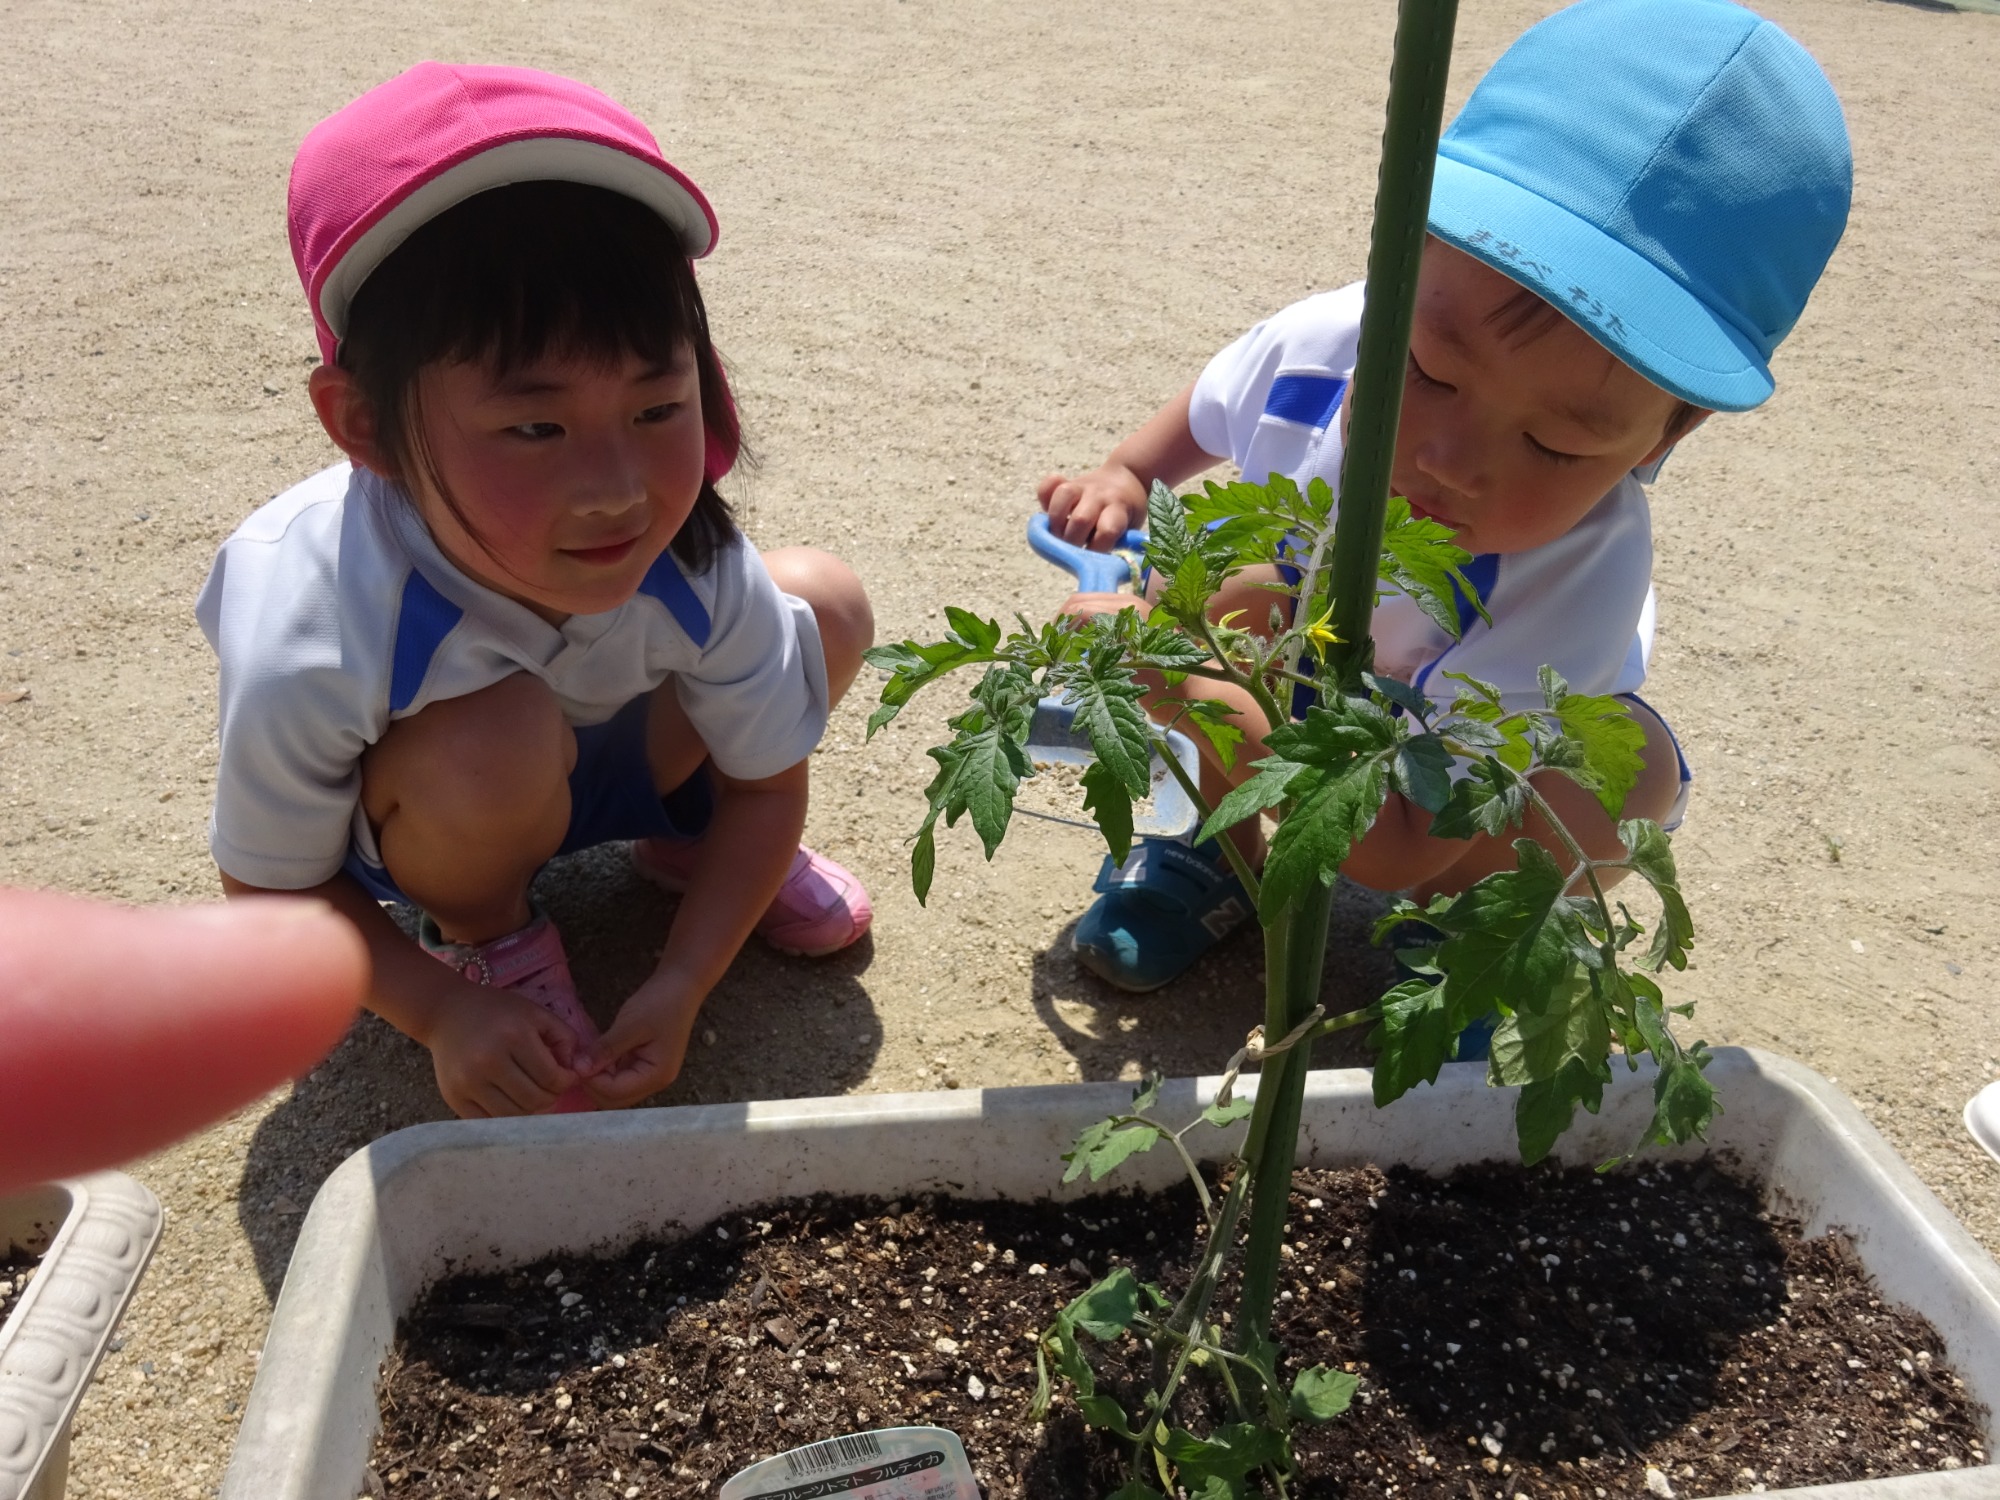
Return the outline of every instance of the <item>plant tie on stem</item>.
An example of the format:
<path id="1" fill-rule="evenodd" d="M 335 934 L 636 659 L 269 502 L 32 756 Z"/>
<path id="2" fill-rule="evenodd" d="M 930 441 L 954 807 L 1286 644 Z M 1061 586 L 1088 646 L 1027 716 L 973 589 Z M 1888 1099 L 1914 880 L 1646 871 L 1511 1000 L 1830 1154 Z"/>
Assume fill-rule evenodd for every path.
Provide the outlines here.
<path id="1" fill-rule="evenodd" d="M 1231 1102 L 1233 1088 L 1242 1067 L 1249 1062 L 1260 1062 L 1284 1053 L 1305 1040 L 1326 1014 L 1324 1004 L 1316 1005 L 1308 1015 L 1279 1041 L 1267 1047 L 1263 1042 L 1265 1028 L 1261 1023 L 1250 1030 L 1244 1045 L 1230 1061 L 1215 1100 L 1217 1105 L 1226 1105 Z"/>

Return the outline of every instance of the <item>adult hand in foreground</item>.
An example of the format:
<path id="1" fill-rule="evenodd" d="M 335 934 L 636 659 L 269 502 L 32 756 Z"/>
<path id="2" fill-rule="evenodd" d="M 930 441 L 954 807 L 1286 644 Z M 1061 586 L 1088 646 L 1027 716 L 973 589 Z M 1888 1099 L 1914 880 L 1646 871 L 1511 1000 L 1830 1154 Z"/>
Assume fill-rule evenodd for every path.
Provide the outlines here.
<path id="1" fill-rule="evenodd" d="M 227 907 L 127 908 L 45 892 L 0 889 L 0 1192 L 121 1162 L 168 1144 L 312 1067 L 341 1036 L 362 1000 L 369 973 L 363 946 L 350 927 L 317 903 L 283 899 L 238 901 Z"/>

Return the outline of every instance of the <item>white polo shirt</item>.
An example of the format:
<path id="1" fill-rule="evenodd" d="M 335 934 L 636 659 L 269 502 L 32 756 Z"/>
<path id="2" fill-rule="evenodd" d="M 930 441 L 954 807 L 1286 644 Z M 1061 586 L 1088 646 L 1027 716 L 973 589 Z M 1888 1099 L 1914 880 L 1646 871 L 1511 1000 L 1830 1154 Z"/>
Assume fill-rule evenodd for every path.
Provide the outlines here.
<path id="1" fill-rule="evenodd" d="M 1445 706 L 1456 688 L 1440 674 L 1457 670 L 1497 686 L 1510 709 L 1540 709 L 1545 704 L 1536 677 L 1543 664 L 1555 667 L 1578 693 L 1633 693 L 1644 681 L 1653 632 L 1651 519 L 1639 477 L 1627 474 L 1570 532 L 1530 552 L 1478 555 L 1464 568 L 1493 619 L 1489 626 L 1461 600 L 1461 637 L 1455 641 L 1400 592 L 1381 600 L 1373 618 L 1378 671 L 1411 683 Z M 1338 493 L 1344 448 L 1338 413 L 1354 372 L 1364 291 L 1359 283 L 1299 301 L 1253 328 L 1213 358 L 1196 382 L 1190 410 L 1190 432 L 1203 450 L 1233 462 L 1252 483 L 1280 473 L 1303 487 L 1321 477 Z"/>
<path id="2" fill-rule="evenodd" d="M 402 490 L 385 479 L 341 464 L 313 476 L 260 508 L 221 547 L 195 611 L 220 663 L 220 756 L 209 846 L 220 868 L 245 883 L 273 889 L 306 889 L 337 873 L 352 843 L 371 865 L 381 860 L 359 802 L 361 755 L 396 720 L 524 671 L 547 683 L 573 726 L 597 725 L 672 675 L 687 713 L 721 771 L 742 780 L 774 775 L 806 757 L 823 734 L 830 705 L 822 648 L 810 606 L 777 590 L 756 551 L 739 533 L 704 573 L 690 577 L 664 552 L 630 601 L 606 613 L 574 616 L 559 627 L 466 576 L 442 555 Z"/>

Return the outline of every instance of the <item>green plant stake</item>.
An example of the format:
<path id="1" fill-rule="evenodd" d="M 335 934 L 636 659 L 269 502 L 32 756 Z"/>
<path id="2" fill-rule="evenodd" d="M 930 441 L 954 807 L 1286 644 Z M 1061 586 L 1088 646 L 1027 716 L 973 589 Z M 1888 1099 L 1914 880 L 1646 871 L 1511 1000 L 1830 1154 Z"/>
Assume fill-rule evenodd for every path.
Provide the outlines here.
<path id="1" fill-rule="evenodd" d="M 1657 1062 L 1653 1116 L 1639 1146 L 1701 1137 L 1715 1109 L 1703 1045 L 1677 1042 L 1655 973 L 1684 966 L 1693 933 L 1665 833 L 1643 819 L 1620 823 L 1621 857 L 1590 858 L 1533 784 L 1533 774 L 1559 773 L 1590 789 L 1614 818 L 1639 774 L 1644 736 L 1618 699 L 1573 693 L 1545 667 L 1539 711 L 1509 711 L 1490 685 L 1452 674 L 1458 696 L 1447 710 L 1373 669 L 1369 621 L 1383 585 L 1397 587 L 1455 636 L 1460 597 L 1477 601 L 1448 528 L 1413 514 L 1388 486 L 1456 0 L 1402 0 L 1341 503 L 1323 481 L 1211 484 L 1186 498 L 1154 486 L 1146 557 L 1159 584 L 1149 619 L 1134 610 L 1013 630 L 950 606 L 945 638 L 876 648 L 868 660 L 889 672 L 869 733 L 889 722 L 919 689 L 965 667 L 984 669 L 936 762 L 912 856 L 913 889 L 926 900 L 934 874 L 936 826 L 969 818 L 990 859 L 1007 833 L 1018 783 L 1035 773 L 1025 745 L 1034 704 L 1050 693 L 1069 697 L 1095 756 L 1082 777 L 1086 807 L 1118 859 L 1130 853 L 1134 801 L 1149 795 L 1151 754 L 1172 727 L 1203 735 L 1226 765 L 1244 737 L 1227 705 L 1211 698 L 1176 701 L 1168 724 L 1148 719 L 1139 675 L 1227 682 L 1250 694 L 1266 720 L 1265 757 L 1214 807 L 1171 754 L 1164 761 L 1203 816 L 1203 840 L 1272 810 L 1278 820 L 1261 877 L 1221 840 L 1265 927 L 1266 1019 L 1230 1064 L 1216 1102 L 1184 1125 L 1157 1118 L 1158 1079 L 1141 1087 L 1129 1111 L 1085 1130 L 1068 1156 L 1066 1180 L 1099 1179 L 1132 1155 L 1169 1142 L 1190 1175 L 1210 1229 L 1186 1290 L 1176 1302 L 1118 1269 L 1065 1308 L 1038 1347 L 1037 1417 L 1049 1407 L 1059 1375 L 1086 1421 L 1131 1444 L 1130 1478 L 1111 1500 L 1288 1494 L 1292 1426 L 1345 1410 L 1357 1381 L 1323 1366 L 1284 1375 L 1269 1333 L 1310 1048 L 1319 1035 L 1369 1024 L 1378 1106 L 1437 1076 L 1467 1024 L 1497 1011 L 1488 1081 L 1518 1089 L 1514 1121 L 1523 1161 L 1546 1157 L 1580 1105 L 1595 1112 L 1610 1078 L 1614 1042 L 1634 1069 L 1642 1052 Z M 1426 809 L 1437 837 L 1503 836 L 1533 811 L 1556 831 L 1564 862 L 1529 838 L 1515 840 L 1518 865 L 1421 909 L 1398 901 L 1382 928 L 1417 915 L 1443 934 L 1435 949 L 1410 955 L 1420 974 L 1356 1013 L 1328 1018 L 1317 1003 L 1334 879 L 1393 791 Z M 1283 556 L 1306 564 L 1268 636 L 1208 619 L 1213 598 L 1232 575 Z M 1133 1410 L 1099 1385 L 1086 1345 L 1129 1336 L 1151 1342 L 1151 1381 Z M 1185 1137 L 1203 1125 L 1225 1129 L 1248 1118 L 1245 1140 L 1214 1196 Z M 1192 1370 L 1214 1381 L 1231 1419 L 1203 1435 L 1179 1424 L 1177 1400 Z M 1661 911 L 1651 936 L 1602 886 L 1611 871 L 1635 875 L 1654 891 Z M 1226 1261 L 1241 1239 L 1245 1256 L 1231 1339 L 1213 1305 Z M 1254 1102 L 1233 1097 L 1239 1068 L 1260 1065 Z M 1303 685 L 1319 699 L 1296 722 L 1280 707 Z"/>

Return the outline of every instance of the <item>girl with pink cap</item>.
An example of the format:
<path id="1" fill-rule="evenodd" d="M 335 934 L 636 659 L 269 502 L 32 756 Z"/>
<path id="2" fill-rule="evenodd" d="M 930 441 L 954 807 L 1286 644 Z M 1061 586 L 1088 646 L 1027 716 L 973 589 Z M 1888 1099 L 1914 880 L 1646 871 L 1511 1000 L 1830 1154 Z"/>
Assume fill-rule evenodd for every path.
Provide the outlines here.
<path id="1" fill-rule="evenodd" d="M 315 127 L 299 150 L 290 183 L 288 229 L 324 356 L 309 385 L 323 427 L 350 459 L 270 501 L 224 543 L 196 610 L 221 663 L 220 763 L 210 842 L 228 893 L 305 892 L 325 900 L 361 933 L 374 965 L 369 1006 L 430 1048 L 444 1099 L 461 1115 L 502 1115 L 636 1103 L 676 1077 L 698 1008 L 753 929 L 785 952 L 824 955 L 858 940 L 871 921 L 867 895 L 853 875 L 799 844 L 808 797 L 807 758 L 873 637 L 863 586 L 836 558 L 800 547 L 758 556 L 716 485 L 737 460 L 741 432 L 691 268 L 717 236 L 711 207 L 635 118 L 593 89 L 533 70 L 424 64 L 379 87 Z M 639 871 L 683 896 L 657 965 L 602 1035 L 578 1002 L 559 935 L 529 895 L 532 877 L 555 854 L 628 839 Z M 422 909 L 416 945 L 380 909 L 385 900 Z"/>

